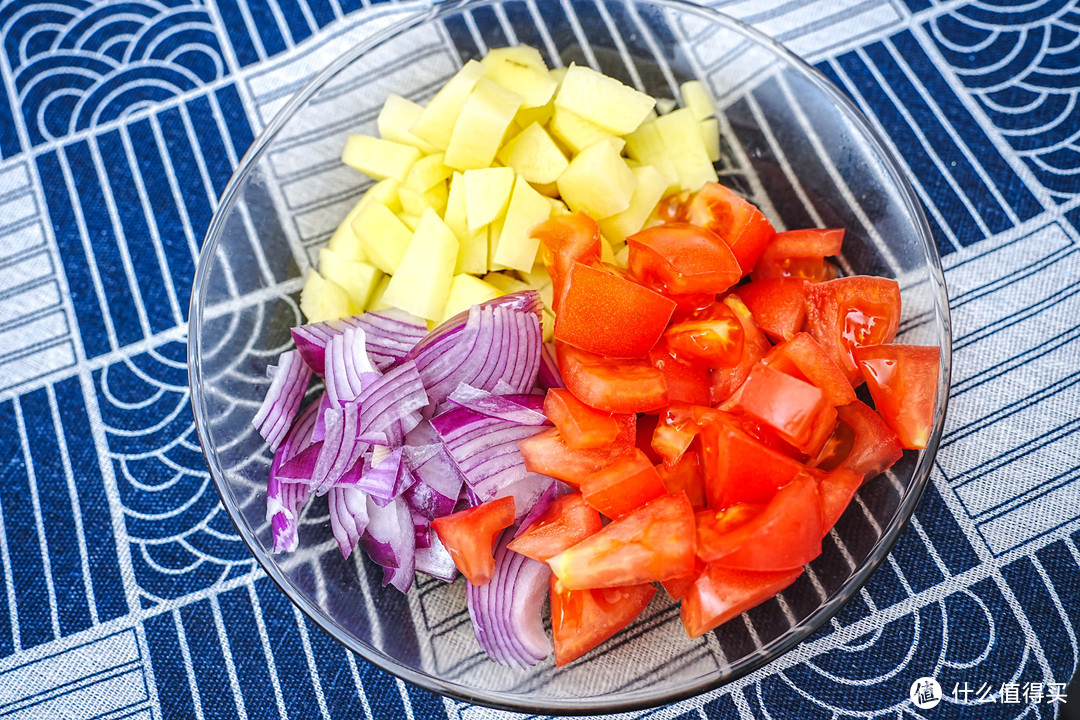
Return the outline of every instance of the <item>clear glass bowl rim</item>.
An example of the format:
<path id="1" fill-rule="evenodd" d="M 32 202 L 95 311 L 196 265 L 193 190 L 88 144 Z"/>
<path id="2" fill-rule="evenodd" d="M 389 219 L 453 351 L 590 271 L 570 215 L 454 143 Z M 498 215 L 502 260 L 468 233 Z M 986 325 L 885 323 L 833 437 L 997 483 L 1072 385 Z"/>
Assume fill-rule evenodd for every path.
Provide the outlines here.
<path id="1" fill-rule="evenodd" d="M 943 269 L 923 208 L 890 148 L 860 110 L 820 72 L 771 37 L 723 13 L 683 0 L 631 0 L 665 10 L 691 14 L 719 25 L 768 50 L 824 93 L 874 148 L 913 221 L 926 259 L 929 279 L 934 288 L 934 312 L 943 329 L 938 393 L 932 435 L 914 470 L 912 482 L 885 531 L 864 562 L 835 595 L 790 630 L 731 665 L 728 671 L 682 688 L 655 693 L 644 691 L 626 692 L 617 699 L 553 698 L 545 705 L 496 691 L 484 691 L 445 681 L 402 664 L 358 640 L 307 597 L 294 595 L 272 556 L 239 518 L 240 512 L 214 452 L 209 450 L 208 419 L 201 391 L 200 334 L 210 268 L 225 226 L 251 171 L 287 122 L 325 83 L 377 45 L 422 25 L 473 8 L 496 4 L 503 0 L 438 0 L 354 46 L 312 77 L 274 116 L 243 157 L 224 190 L 210 222 L 195 273 L 189 311 L 188 362 L 190 395 L 198 438 L 213 481 L 233 524 L 263 571 L 301 611 L 344 646 L 386 672 L 422 688 L 463 701 L 514 712 L 592 715 L 640 710 L 684 700 L 738 680 L 785 654 L 825 624 L 859 591 L 888 555 L 911 517 L 927 483 L 943 430 L 951 369 L 951 325 Z"/>

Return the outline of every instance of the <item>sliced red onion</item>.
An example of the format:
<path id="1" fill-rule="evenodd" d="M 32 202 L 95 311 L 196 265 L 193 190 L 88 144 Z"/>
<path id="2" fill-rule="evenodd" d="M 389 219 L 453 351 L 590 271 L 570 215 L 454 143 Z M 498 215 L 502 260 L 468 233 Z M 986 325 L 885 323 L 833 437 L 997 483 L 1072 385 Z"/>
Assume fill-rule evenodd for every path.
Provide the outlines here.
<path id="1" fill-rule="evenodd" d="M 267 488 L 267 508 L 266 517 L 271 523 L 271 528 L 274 553 L 294 551 L 298 543 L 297 531 L 297 520 L 301 509 L 307 502 L 310 496 L 310 488 L 306 485 L 299 485 L 282 481 L 279 475 L 279 471 L 282 465 L 310 444 L 318 406 L 313 403 L 304 411 L 293 425 L 275 454 L 269 472 Z"/>
<path id="2" fill-rule="evenodd" d="M 357 483 L 356 487 L 369 495 L 375 504 L 383 506 L 396 499 L 406 490 L 415 483 L 416 479 L 404 463 L 402 457 L 402 448 L 398 447 L 378 463 L 365 468 Z"/>
<path id="3" fill-rule="evenodd" d="M 340 407 L 358 397 L 361 393 L 364 384 L 362 380 L 365 376 L 370 378 L 379 376 L 365 349 L 365 333 L 362 328 L 350 326 L 329 338 L 326 345 L 324 358 L 325 362 L 324 373 L 326 392 L 332 406 Z"/>
<path id="4" fill-rule="evenodd" d="M 551 504 L 559 495 L 559 482 L 553 482 L 544 490 L 536 501 L 527 515 L 522 519 L 515 532 L 514 537 L 518 536 L 527 530 L 548 508 Z"/>
<path id="5" fill-rule="evenodd" d="M 454 511 L 465 480 L 444 446 L 440 444 L 434 446 L 434 451 L 421 463 L 412 469 L 418 481 L 402 495 L 413 509 L 430 519 L 446 516 Z"/>
<path id="6" fill-rule="evenodd" d="M 343 556 L 347 559 L 364 532 L 369 522 L 369 516 L 367 508 L 367 498 L 364 492 L 353 487 L 343 486 L 334 486 L 328 493 L 329 513 L 331 528 Z"/>
<path id="7" fill-rule="evenodd" d="M 518 442 L 539 432 L 541 427 L 521 425 L 485 416 L 465 408 L 456 408 L 432 419 L 431 424 L 442 440 L 465 480 L 481 502 L 509 494 L 514 494 L 518 519 L 526 514 L 552 479 L 526 470 L 523 458 L 518 448 Z"/>
<path id="8" fill-rule="evenodd" d="M 461 383 L 447 399 L 450 403 L 489 417 L 519 424 L 539 426 L 548 422 L 542 411 L 543 399 L 533 395 L 518 395 L 496 394 Z"/>
<path id="9" fill-rule="evenodd" d="M 323 494 L 343 477 L 357 462 L 363 453 L 370 446 L 358 439 L 361 409 L 357 400 L 340 408 L 330 407 L 325 412 L 325 434 L 322 448 L 316 461 L 311 478 L 311 482 L 317 494 Z"/>
<path id="10" fill-rule="evenodd" d="M 404 358 L 409 351 L 429 332 L 425 321 L 399 309 L 391 308 L 386 310 L 364 313 L 357 321 L 367 334 L 367 351 L 377 368 L 384 370 Z"/>
<path id="11" fill-rule="evenodd" d="M 272 378 L 269 388 L 258 411 L 251 421 L 273 450 L 277 450 L 287 434 L 299 408 L 311 378 L 311 370 L 303 361 L 297 349 L 282 353 L 276 366 L 270 366 L 267 370 Z"/>
<path id="12" fill-rule="evenodd" d="M 392 369 L 364 388 L 357 400 L 360 406 L 359 435 L 376 432 L 383 433 L 390 437 L 392 431 L 399 445 L 404 435 L 420 422 L 420 417 L 416 412 L 428 404 L 429 400 L 419 373 L 414 363 L 406 361 Z"/>
<path id="13" fill-rule="evenodd" d="M 324 443 L 321 441 L 313 443 L 296 453 L 286 461 L 282 463 L 278 469 L 277 475 L 280 480 L 311 485 L 317 460 L 322 450 Z"/>
<path id="14" fill-rule="evenodd" d="M 417 548 L 415 552 L 415 567 L 417 571 L 422 572 L 430 576 L 448 583 L 453 581 L 457 576 L 458 572 L 453 560 L 439 539 L 436 533 L 429 531 L 429 546 L 425 548 Z"/>
<path id="15" fill-rule="evenodd" d="M 328 395 L 324 391 L 320 396 L 315 423 L 312 433 L 312 442 L 319 442 L 325 439 L 325 412 L 332 406 Z"/>
<path id="16" fill-rule="evenodd" d="M 382 370 L 404 357 L 413 346 L 428 333 L 425 321 L 400 310 L 390 309 L 382 311 L 366 313 L 362 315 L 314 323 L 292 328 L 291 332 L 299 352 L 307 365 L 320 377 L 324 377 L 326 346 L 331 338 L 344 332 L 349 328 L 361 328 L 366 334 L 366 350 L 376 368 Z"/>
<path id="17" fill-rule="evenodd" d="M 541 610 L 548 593 L 550 570 L 547 565 L 510 551 L 506 547 L 514 533 L 508 531 L 503 533 L 495 549 L 495 570 L 492 580 L 485 585 L 477 586 L 467 582 L 466 597 L 475 635 L 482 648 L 496 661 L 505 665 L 526 668 L 536 664 L 550 655 L 553 648 L 543 626 Z"/>
<path id="18" fill-rule="evenodd" d="M 405 594 L 412 585 L 415 563 L 415 540 L 413 524 L 409 510 L 404 500 L 400 498 L 382 507 L 368 499 L 367 509 L 369 520 L 366 530 L 360 541 L 361 546 L 370 558 L 384 568 L 384 578 L 383 585 L 391 584 Z"/>
<path id="19" fill-rule="evenodd" d="M 546 390 L 551 389 L 565 388 L 565 384 L 557 364 L 555 349 L 553 343 L 542 343 L 541 358 L 537 381 L 540 386 Z"/>
<path id="20" fill-rule="evenodd" d="M 501 381 L 508 382 L 518 394 L 531 390 L 539 363 L 540 328 L 539 323 L 539 295 L 534 291 L 504 296 L 471 308 L 442 324 L 415 346 L 406 357 L 414 361 L 432 401 L 440 405 L 461 382 L 490 391 Z"/>

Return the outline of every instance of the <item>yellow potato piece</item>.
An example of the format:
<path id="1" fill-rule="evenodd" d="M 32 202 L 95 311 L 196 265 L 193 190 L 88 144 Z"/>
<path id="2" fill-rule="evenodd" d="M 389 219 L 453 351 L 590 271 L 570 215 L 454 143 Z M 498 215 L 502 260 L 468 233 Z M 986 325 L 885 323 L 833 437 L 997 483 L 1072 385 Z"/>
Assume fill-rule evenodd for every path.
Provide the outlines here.
<path id="1" fill-rule="evenodd" d="M 377 180 L 391 178 L 403 182 L 414 162 L 420 158 L 421 152 L 417 148 L 392 141 L 361 134 L 349 134 L 341 158 L 343 163 Z"/>
<path id="2" fill-rule="evenodd" d="M 655 99 L 628 86 L 616 79 L 598 72 L 588 67 L 572 64 L 566 71 L 555 98 L 556 108 L 568 110 L 615 135 L 624 135 L 634 131 L 653 109 L 656 103 Z"/>
<path id="3" fill-rule="evenodd" d="M 468 170 L 463 173 L 466 214 L 469 229 L 474 231 L 482 228 L 505 214 L 513 188 L 515 176 L 514 169 L 507 167 L 494 167 Z"/>
<path id="4" fill-rule="evenodd" d="M 637 181 L 635 176 L 613 144 L 607 141 L 600 141 L 582 150 L 571 162 L 557 182 L 561 197 L 568 207 L 575 212 L 584 212 L 598 220 L 608 217 L 624 210 L 628 207 Z"/>
<path id="5" fill-rule="evenodd" d="M 449 167 L 460 170 L 485 168 L 490 166 L 522 102 L 522 97 L 486 78 L 481 78 L 468 96 L 457 119 L 445 154 L 444 163 Z"/>
<path id="6" fill-rule="evenodd" d="M 494 262 L 506 267 L 524 271 L 532 269 L 539 245 L 539 240 L 531 236 L 531 229 L 551 216 L 551 207 L 548 199 L 534 190 L 524 178 L 519 175 L 515 181 L 513 191 L 501 230 L 499 241 L 493 256 Z"/>
<path id="7" fill-rule="evenodd" d="M 534 122 L 508 141 L 497 154 L 498 159 L 531 183 L 544 184 L 554 182 L 568 165 L 568 160 L 545 129 Z"/>
<path id="8" fill-rule="evenodd" d="M 420 116 L 408 129 L 412 134 L 438 149 L 446 149 L 450 142 L 456 121 L 467 99 L 479 79 L 483 77 L 485 70 L 483 64 L 471 59 L 440 89 L 423 110 Z"/>
<path id="9" fill-rule="evenodd" d="M 440 320 L 445 308 L 459 248 L 457 239 L 434 210 L 428 209 L 422 216 L 401 262 L 386 288 L 382 298 L 383 302 L 429 320 Z"/>

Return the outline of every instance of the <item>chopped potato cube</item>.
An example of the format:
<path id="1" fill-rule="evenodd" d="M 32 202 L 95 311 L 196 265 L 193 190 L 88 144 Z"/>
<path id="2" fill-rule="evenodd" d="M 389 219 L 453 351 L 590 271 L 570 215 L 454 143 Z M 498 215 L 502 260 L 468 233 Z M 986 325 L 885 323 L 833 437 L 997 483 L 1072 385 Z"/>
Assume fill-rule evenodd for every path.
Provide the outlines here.
<path id="1" fill-rule="evenodd" d="M 524 291 L 531 289 L 528 284 L 510 275 L 500 272 L 492 272 L 483 277 L 484 282 L 498 289 L 501 294 L 505 294 Z"/>
<path id="2" fill-rule="evenodd" d="M 680 87 L 680 91 L 684 107 L 688 109 L 695 120 L 702 121 L 715 115 L 715 106 L 704 84 L 696 80 L 684 82 Z"/>
<path id="3" fill-rule="evenodd" d="M 375 311 L 384 310 L 392 306 L 384 302 L 383 296 L 388 285 L 391 279 L 391 275 L 383 274 L 376 286 L 373 292 L 367 308 L 368 312 Z"/>
<path id="4" fill-rule="evenodd" d="M 555 98 L 556 108 L 568 110 L 616 135 L 624 135 L 634 131 L 655 106 L 655 99 L 591 68 L 572 64 L 565 73 Z"/>
<path id="5" fill-rule="evenodd" d="M 718 179 L 702 137 L 698 122 L 694 118 L 689 109 L 681 108 L 659 118 L 655 121 L 668 154 L 678 174 L 681 186 L 685 189 L 695 191 L 699 189 L 707 182 L 714 182 Z"/>
<path id="6" fill-rule="evenodd" d="M 362 134 L 349 134 L 341 158 L 343 163 L 377 180 L 392 178 L 403 182 L 414 162 L 420 158 L 421 154 L 420 150 L 411 146 Z"/>
<path id="7" fill-rule="evenodd" d="M 365 261 L 367 257 L 360 239 L 354 232 L 351 225 L 352 221 L 362 209 L 367 199 L 366 193 L 349 211 L 344 219 L 335 230 L 328 242 L 328 248 L 346 259 L 357 261 Z"/>
<path id="8" fill-rule="evenodd" d="M 637 182 L 628 207 L 621 212 L 599 221 L 599 225 L 603 234 L 614 242 L 622 242 L 630 235 L 641 230 L 657 205 L 667 192 L 668 182 L 652 165 L 641 165 L 631 169 L 638 181 Z"/>
<path id="9" fill-rule="evenodd" d="M 382 296 L 383 302 L 429 320 L 441 320 L 445 308 L 459 247 L 457 239 L 434 210 L 428 209 L 422 216 L 401 262 Z"/>
<path id="10" fill-rule="evenodd" d="M 521 96 L 486 78 L 481 78 L 468 96 L 455 123 L 451 138 L 446 150 L 444 161 L 446 165 L 458 170 L 485 168 L 490 166 L 522 102 Z"/>
<path id="11" fill-rule="evenodd" d="M 483 77 L 485 70 L 483 64 L 471 59 L 440 89 L 423 110 L 421 116 L 408 128 L 412 134 L 438 149 L 446 149 L 449 145 L 455 124 L 468 97 L 479 79 Z"/>
<path id="12" fill-rule="evenodd" d="M 506 166 L 510 167 L 529 182 L 543 184 L 554 182 L 567 167 L 568 161 L 549 134 L 538 124 L 534 122 L 508 141 L 499 152 L 497 156 Z"/>
<path id="13" fill-rule="evenodd" d="M 514 170 L 508 166 L 467 170 L 463 173 L 466 214 L 470 230 L 477 230 L 490 223 L 505 214 L 514 183 L 515 175 Z"/>
<path id="14" fill-rule="evenodd" d="M 468 227 L 464 176 L 462 173 L 455 172 L 451 180 L 444 218 L 446 225 L 455 235 L 459 242 L 459 250 L 454 273 L 466 273 L 481 274 L 487 272 L 488 262 L 487 230 L 483 227 L 473 231 Z"/>
<path id="15" fill-rule="evenodd" d="M 679 175 L 663 141 L 660 130 L 655 121 L 650 120 L 645 122 L 633 133 L 626 137 L 626 151 L 629 156 L 644 165 L 652 165 L 658 170 L 668 183 L 667 192 L 674 192 L 681 189 Z"/>
<path id="16" fill-rule="evenodd" d="M 379 134 L 382 138 L 418 148 L 422 153 L 431 153 L 439 149 L 435 146 L 415 136 L 410 130 L 413 125 L 420 117 L 424 110 L 423 106 L 396 94 L 390 94 L 384 103 L 377 118 L 377 126 Z"/>
<path id="17" fill-rule="evenodd" d="M 512 194 L 502 226 L 498 244 L 494 251 L 493 261 L 503 266 L 519 270 L 530 270 L 533 266 L 539 245 L 539 240 L 531 235 L 532 228 L 550 217 L 551 209 L 547 198 L 536 192 L 520 174 L 515 181 Z"/>
<path id="18" fill-rule="evenodd" d="M 582 150 L 571 162 L 557 182 L 563 200 L 573 212 L 584 212 L 597 220 L 605 218 L 625 210 L 628 206 L 637 181 L 635 176 L 611 142 L 600 141 Z"/>
<path id="19" fill-rule="evenodd" d="M 362 312 L 366 309 L 373 291 L 383 273 L 370 263 L 353 261 L 338 254 L 328 248 L 322 248 L 319 253 L 319 269 L 324 278 L 337 284 L 346 291 L 356 312 Z"/>
<path id="20" fill-rule="evenodd" d="M 440 182 L 447 180 L 454 171 L 443 164 L 444 153 L 434 153 L 420 158 L 412 166 L 404 182 L 404 186 L 421 193 L 431 188 Z"/>
<path id="21" fill-rule="evenodd" d="M 486 68 L 485 76 L 505 88 L 522 96 L 522 108 L 534 108 L 544 106 L 551 100 L 558 85 L 558 81 L 551 77 L 537 50 L 536 57 L 525 59 L 518 57 L 513 57 L 508 53 L 492 50 L 482 61 Z M 536 65 L 536 58 L 541 62 Z"/>
<path id="22" fill-rule="evenodd" d="M 607 130 L 565 108 L 556 107 L 548 125 L 549 132 L 567 147 L 572 153 L 578 153 L 586 147 L 602 140 L 614 138 L 613 134 Z"/>
<path id="23" fill-rule="evenodd" d="M 498 288 L 473 275 L 465 274 L 457 274 L 452 278 L 445 308 L 441 320 L 444 322 L 461 312 L 467 310 L 473 305 L 488 301 L 504 294 Z"/>
<path id="24" fill-rule="evenodd" d="M 713 164 L 721 160 L 721 148 L 719 122 L 715 117 L 708 118 L 700 122 L 699 126 L 709 159 Z"/>
<path id="25" fill-rule="evenodd" d="M 353 231 L 360 239 L 369 262 L 384 272 L 391 274 L 396 271 L 411 240 L 412 232 L 387 206 L 380 202 L 372 201 L 365 206 L 352 222 Z"/>
<path id="26" fill-rule="evenodd" d="M 300 309 L 309 322 L 318 322 L 350 316 L 358 312 L 349 297 L 346 291 L 334 282 L 325 279 L 312 267 L 308 272 L 300 297 Z"/>

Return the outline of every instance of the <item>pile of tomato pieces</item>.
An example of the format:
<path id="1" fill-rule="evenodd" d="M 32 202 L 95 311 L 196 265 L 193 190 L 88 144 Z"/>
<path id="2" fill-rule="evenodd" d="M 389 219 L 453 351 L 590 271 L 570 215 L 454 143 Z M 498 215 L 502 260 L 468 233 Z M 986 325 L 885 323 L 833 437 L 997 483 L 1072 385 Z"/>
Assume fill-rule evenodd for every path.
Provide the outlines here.
<path id="1" fill-rule="evenodd" d="M 557 478 L 570 488 L 509 545 L 510 549 L 550 565 L 552 622 L 557 666 L 574 660 L 630 623 L 647 605 L 660 584 L 680 605 L 688 637 L 695 638 L 770 598 L 794 582 L 864 481 L 880 474 L 900 458 L 904 449 L 925 448 L 933 424 L 940 360 L 938 348 L 893 344 L 900 318 L 900 293 L 895 280 L 869 276 L 840 277 L 828 258 L 841 253 L 842 229 L 776 231 L 756 207 L 724 186 L 711 183 L 695 194 L 668 199 L 657 211 L 663 221 L 629 237 L 628 270 L 601 262 L 598 224 L 582 214 L 557 217 L 535 228 L 554 287 L 556 356 L 566 388 L 548 391 L 544 409 L 553 427 L 519 443 L 528 469 Z M 874 407 L 857 399 L 856 390 L 865 382 Z"/>

